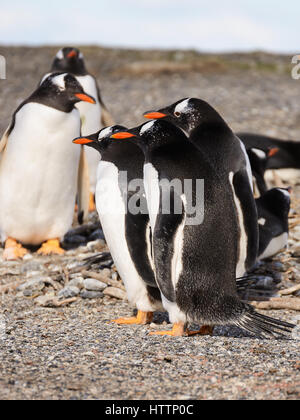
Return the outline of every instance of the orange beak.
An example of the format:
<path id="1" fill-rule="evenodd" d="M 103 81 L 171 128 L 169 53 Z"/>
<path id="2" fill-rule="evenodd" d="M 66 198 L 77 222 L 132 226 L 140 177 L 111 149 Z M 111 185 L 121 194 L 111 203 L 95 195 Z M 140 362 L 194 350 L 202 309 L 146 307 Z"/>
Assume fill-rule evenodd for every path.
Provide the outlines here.
<path id="1" fill-rule="evenodd" d="M 76 96 L 76 97 L 82 101 L 87 102 L 92 104 L 96 104 L 96 103 L 95 99 L 90 96 L 89 96 L 85 94 L 79 93 L 74 95 Z"/>
<path id="2" fill-rule="evenodd" d="M 131 133 L 127 132 L 120 132 L 118 133 L 117 133 L 111 136 L 111 138 L 116 139 L 126 139 L 130 138 L 135 137 L 135 135 Z"/>
<path id="3" fill-rule="evenodd" d="M 85 145 L 93 142 L 93 140 L 86 138 L 78 138 L 74 140 L 73 141 L 74 144 Z"/>
<path id="4" fill-rule="evenodd" d="M 159 112 L 152 112 L 144 114 L 144 117 L 148 119 L 160 119 L 166 117 L 167 117 L 167 115 Z"/>
<path id="5" fill-rule="evenodd" d="M 72 58 L 77 57 L 77 52 L 74 50 L 72 50 L 67 56 L 67 58 Z"/>
<path id="6" fill-rule="evenodd" d="M 278 153 L 280 149 L 278 148 L 271 148 L 268 154 L 268 156 L 269 158 L 274 156 Z"/>

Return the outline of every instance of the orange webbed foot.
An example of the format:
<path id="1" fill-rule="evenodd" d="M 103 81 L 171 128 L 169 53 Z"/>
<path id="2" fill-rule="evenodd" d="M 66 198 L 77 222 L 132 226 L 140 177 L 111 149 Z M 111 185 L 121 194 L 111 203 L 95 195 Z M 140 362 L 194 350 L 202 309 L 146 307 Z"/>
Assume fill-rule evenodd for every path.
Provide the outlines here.
<path id="1" fill-rule="evenodd" d="M 52 239 L 54 240 L 49 240 L 42 245 L 38 252 L 39 255 L 62 255 L 66 252 L 60 247 L 60 243 L 58 239 Z"/>
<path id="2" fill-rule="evenodd" d="M 5 249 L 3 255 L 3 259 L 7 261 L 12 261 L 16 260 L 21 259 L 28 253 L 28 250 L 26 249 L 14 239 L 12 238 L 8 238 L 5 243 Z"/>
<path id="3" fill-rule="evenodd" d="M 172 330 L 170 331 L 159 331 L 150 333 L 150 335 L 168 336 L 175 337 L 186 337 L 198 335 L 203 335 L 201 336 L 208 335 L 212 335 L 213 329 L 213 327 L 206 326 L 202 327 L 199 331 L 190 331 L 186 328 L 184 324 L 180 323 L 175 323 Z"/>
<path id="4" fill-rule="evenodd" d="M 153 319 L 153 312 L 148 312 L 138 311 L 137 316 L 135 317 L 125 318 L 121 318 L 116 320 L 110 321 L 117 324 L 122 325 L 146 325 L 151 323 Z"/>
<path id="5" fill-rule="evenodd" d="M 93 193 L 90 193 L 89 206 L 89 212 L 95 212 L 96 210 L 96 206 L 95 202 L 94 195 Z"/>

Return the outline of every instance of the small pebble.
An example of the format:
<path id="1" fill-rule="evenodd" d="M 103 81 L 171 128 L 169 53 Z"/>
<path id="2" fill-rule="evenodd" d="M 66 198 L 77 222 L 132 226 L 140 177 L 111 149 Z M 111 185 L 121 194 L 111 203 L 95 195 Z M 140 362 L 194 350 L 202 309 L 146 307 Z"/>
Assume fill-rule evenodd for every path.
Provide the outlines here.
<path id="1" fill-rule="evenodd" d="M 98 280 L 91 278 L 87 278 L 89 279 L 85 279 L 83 283 L 84 284 L 84 288 L 89 291 L 101 292 L 105 289 L 107 288 L 107 284 L 104 283 Z"/>
<path id="2" fill-rule="evenodd" d="M 78 287 L 72 286 L 66 286 L 65 288 L 60 291 L 58 295 L 59 299 L 66 299 L 78 296 L 80 292 L 80 290 Z"/>
<path id="3" fill-rule="evenodd" d="M 82 297 L 84 299 L 95 299 L 102 298 L 104 296 L 102 292 L 91 291 L 83 290 L 82 292 L 81 290 L 80 297 Z"/>

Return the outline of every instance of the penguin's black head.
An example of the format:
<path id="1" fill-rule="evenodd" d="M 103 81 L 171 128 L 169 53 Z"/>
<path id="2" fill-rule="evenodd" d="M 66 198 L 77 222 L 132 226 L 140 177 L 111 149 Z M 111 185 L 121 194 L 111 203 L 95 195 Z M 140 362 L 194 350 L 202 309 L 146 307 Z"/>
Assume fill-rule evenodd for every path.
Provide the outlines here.
<path id="1" fill-rule="evenodd" d="M 110 137 L 114 139 L 125 140 L 127 139 L 137 144 L 144 152 L 153 150 L 162 147 L 171 145 L 182 141 L 186 142 L 186 137 L 184 133 L 178 128 L 174 125 L 164 120 L 154 120 L 135 128 L 121 132 L 118 132 Z"/>
<path id="2" fill-rule="evenodd" d="M 206 102 L 200 99 L 194 98 L 187 98 L 179 101 L 170 106 L 163 108 L 156 112 L 148 112 L 144 114 L 144 117 L 150 119 L 164 119 L 179 127 L 189 134 L 197 127 L 205 123 L 211 123 L 223 121 L 220 115 Z"/>
<path id="3" fill-rule="evenodd" d="M 284 220 L 287 220 L 290 210 L 291 202 L 291 198 L 292 188 L 290 187 L 286 189 L 284 188 L 275 188 L 269 191 L 261 197 L 265 204 L 269 207 L 271 211 L 275 213 Z"/>
<path id="4" fill-rule="evenodd" d="M 83 54 L 76 48 L 70 47 L 66 47 L 60 50 L 59 50 L 53 62 L 52 67 L 52 72 L 67 72 L 73 74 L 77 76 L 86 75 L 87 71 L 85 65 Z"/>
<path id="5" fill-rule="evenodd" d="M 105 128 L 89 136 L 84 137 L 80 137 L 73 140 L 73 143 L 81 145 L 85 145 L 93 148 L 97 150 L 100 154 L 104 152 L 114 141 L 112 138 L 112 136 L 119 132 L 123 132 L 127 130 L 127 128 L 123 126 L 119 125 L 109 127 Z"/>
<path id="6" fill-rule="evenodd" d="M 247 153 L 250 161 L 251 167 L 253 172 L 260 173 L 263 175 L 267 168 L 267 164 L 269 159 L 274 156 L 279 152 L 279 149 L 275 147 L 271 147 L 266 150 L 257 148 L 252 148 L 247 150 Z"/>
<path id="7" fill-rule="evenodd" d="M 67 73 L 53 73 L 44 79 L 34 95 L 35 99 L 48 105 L 66 112 L 70 112 L 78 102 L 82 101 L 94 104 L 96 103 L 95 99 L 84 91 L 81 85 L 74 76 Z"/>

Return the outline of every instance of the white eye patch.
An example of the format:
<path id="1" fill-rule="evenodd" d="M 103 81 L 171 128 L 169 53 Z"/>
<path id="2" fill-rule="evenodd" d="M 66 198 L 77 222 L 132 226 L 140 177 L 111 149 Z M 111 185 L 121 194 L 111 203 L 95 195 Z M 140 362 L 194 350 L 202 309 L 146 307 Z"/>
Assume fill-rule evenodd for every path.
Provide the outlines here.
<path id="1" fill-rule="evenodd" d="M 174 111 L 176 113 L 181 113 L 185 111 L 188 107 L 189 101 L 189 99 L 187 99 L 183 101 L 177 105 Z"/>
<path id="2" fill-rule="evenodd" d="M 61 50 L 57 53 L 56 58 L 58 58 L 59 60 L 64 59 L 64 55 L 62 50 Z"/>
<path id="3" fill-rule="evenodd" d="M 251 149 L 254 154 L 261 159 L 265 159 L 266 157 L 266 153 L 263 151 L 259 149 L 254 148 L 252 149 Z"/>
<path id="4" fill-rule="evenodd" d="M 262 218 L 261 217 L 258 221 L 258 224 L 262 226 L 265 226 L 266 222 L 266 219 Z"/>
<path id="5" fill-rule="evenodd" d="M 289 198 L 292 196 L 290 194 L 287 190 L 283 189 L 279 189 L 281 188 L 277 189 L 284 195 Z"/>
<path id="6" fill-rule="evenodd" d="M 80 51 L 79 58 L 80 59 L 84 59 L 84 57 L 82 53 Z"/>
<path id="7" fill-rule="evenodd" d="M 60 91 L 66 90 L 65 79 L 65 78 L 67 74 L 68 73 L 64 73 L 64 74 L 59 75 L 55 77 L 52 79 L 52 83 L 58 87 Z"/>
<path id="8" fill-rule="evenodd" d="M 42 79 L 40 83 L 40 85 L 52 74 L 50 73 L 49 73 L 45 75 Z"/>
<path id="9" fill-rule="evenodd" d="M 152 129 L 155 123 L 155 121 L 150 121 L 152 122 L 147 123 L 142 127 L 140 131 L 140 135 L 142 135 L 147 131 Z"/>
<path id="10" fill-rule="evenodd" d="M 104 129 L 99 133 L 98 140 L 100 140 L 111 135 L 112 131 L 112 127 L 109 127 Z"/>

